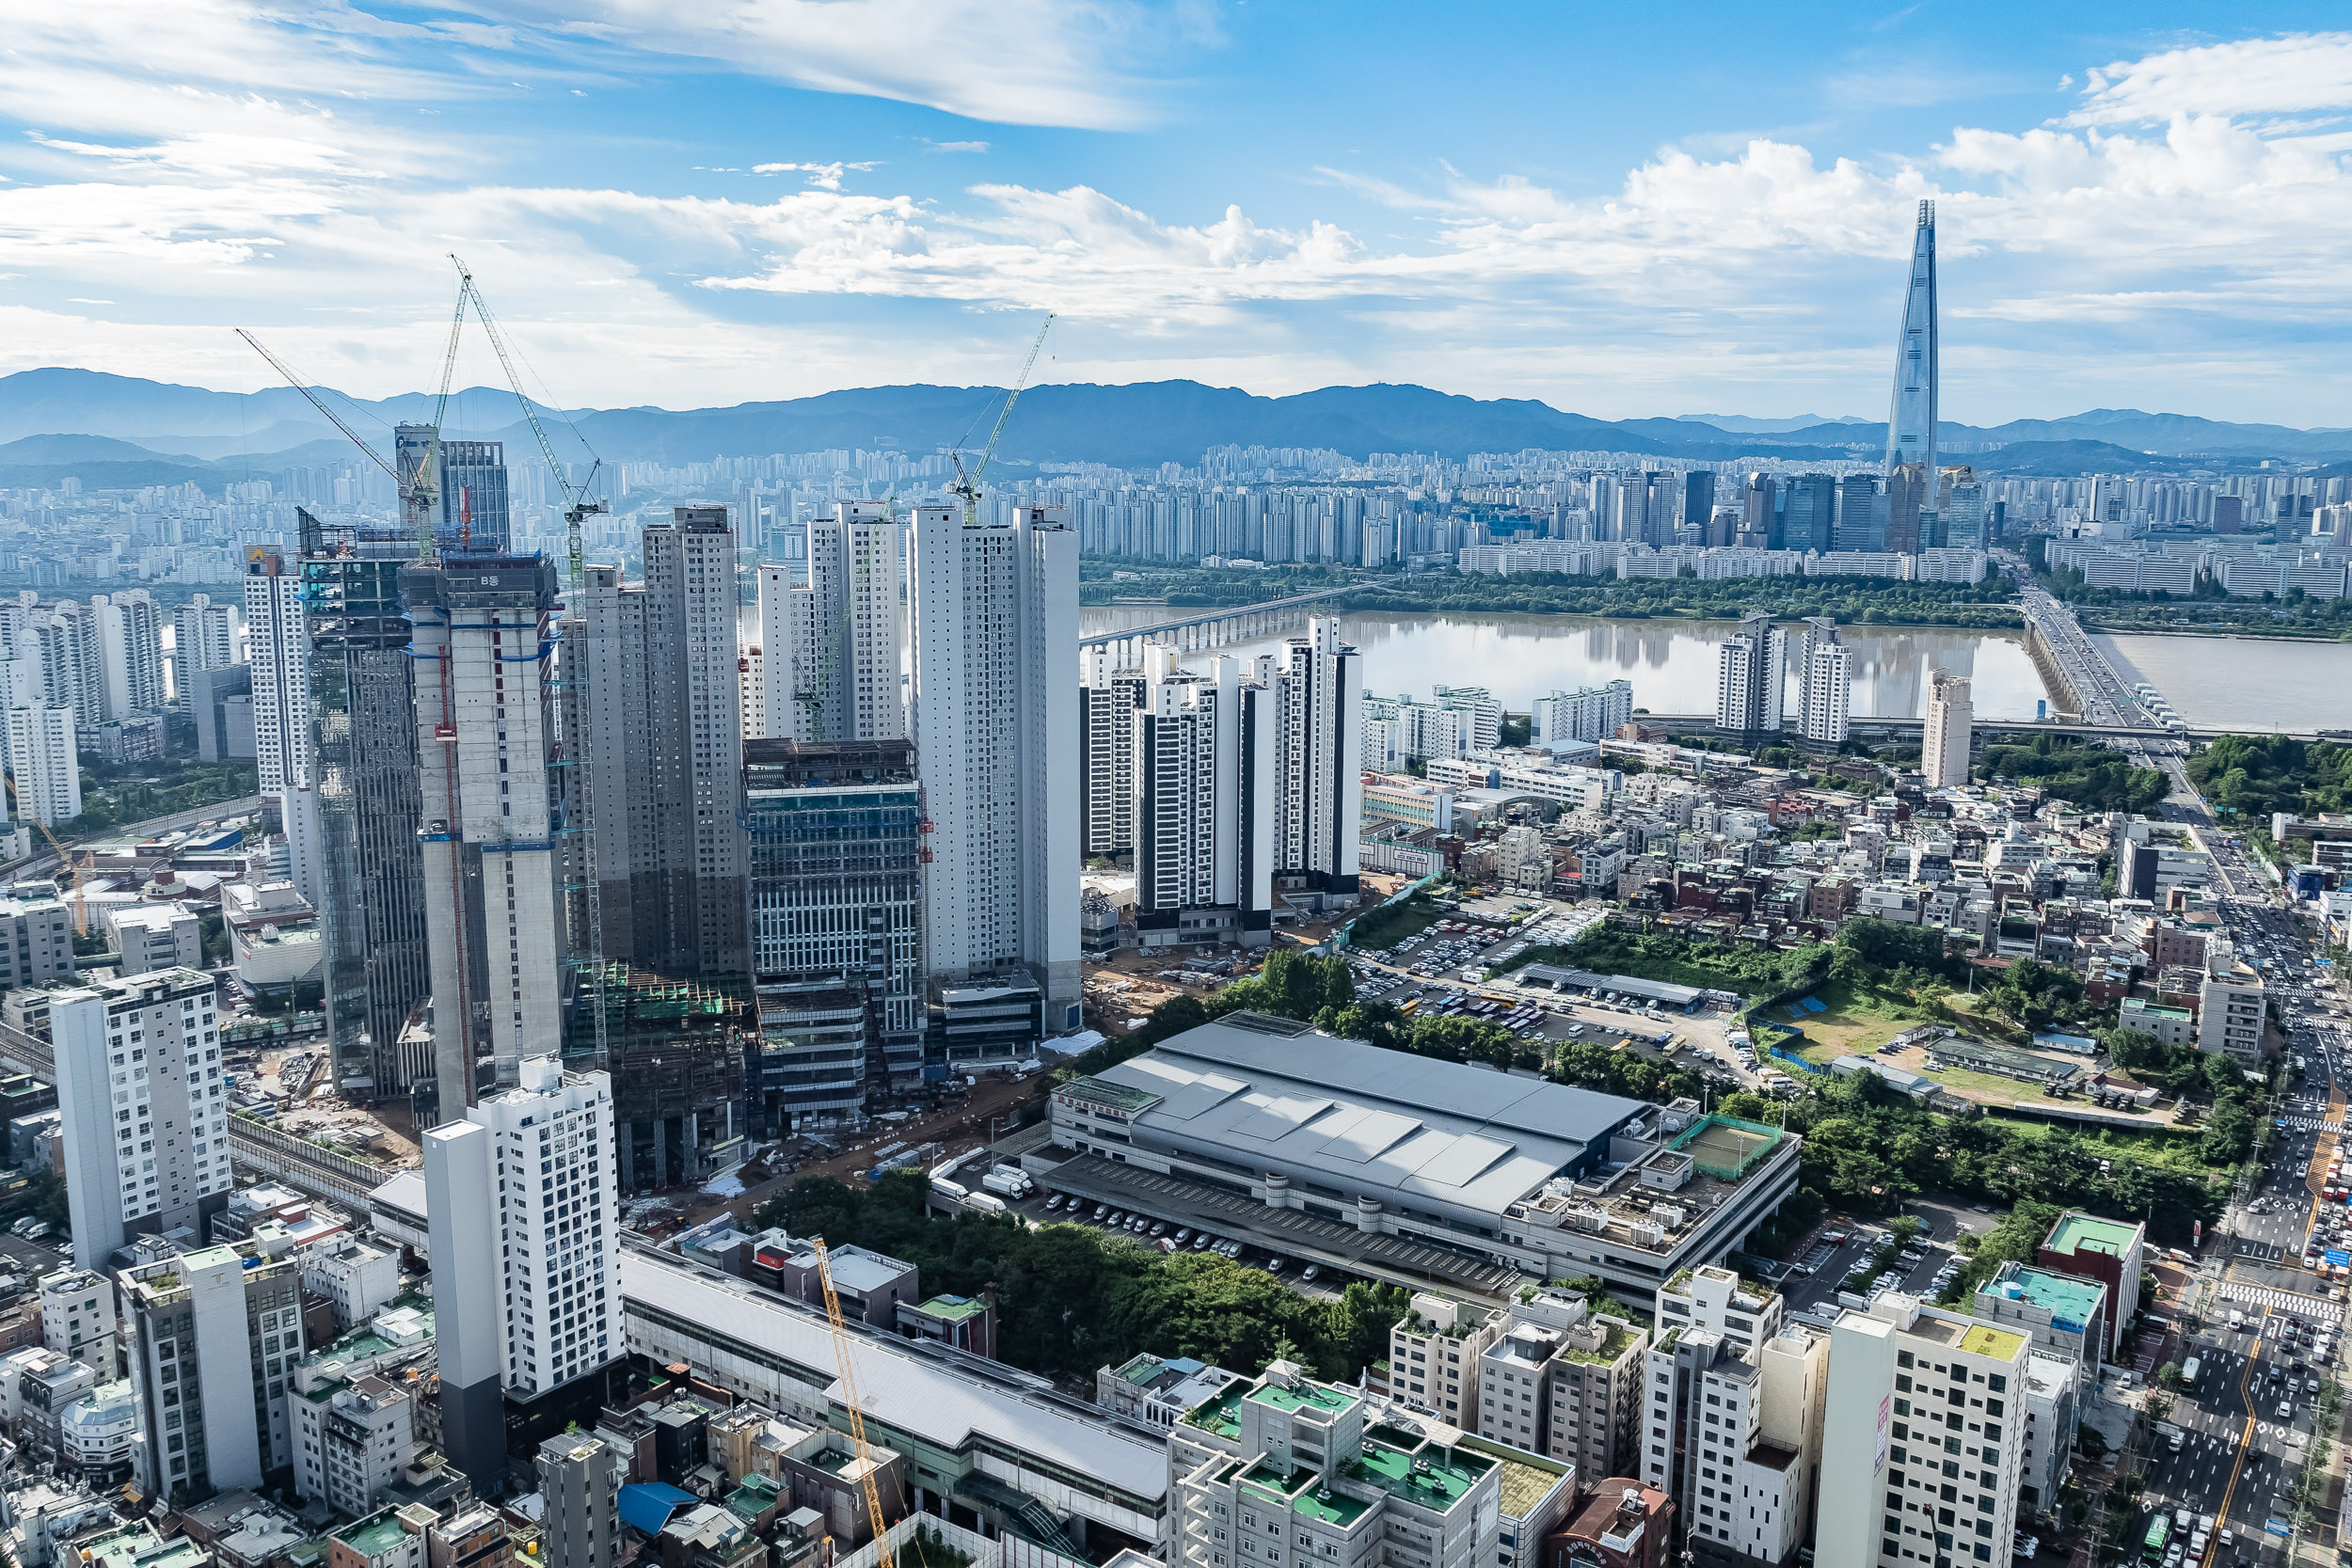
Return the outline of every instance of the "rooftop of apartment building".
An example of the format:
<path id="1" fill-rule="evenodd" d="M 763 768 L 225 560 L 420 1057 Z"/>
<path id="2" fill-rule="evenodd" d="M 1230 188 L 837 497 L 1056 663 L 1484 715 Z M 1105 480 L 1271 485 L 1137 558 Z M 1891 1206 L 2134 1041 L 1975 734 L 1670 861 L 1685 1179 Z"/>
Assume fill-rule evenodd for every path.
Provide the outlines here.
<path id="1" fill-rule="evenodd" d="M 2099 1308 L 2105 1291 L 2101 1284 L 2053 1271 L 2012 1264 L 2005 1267 L 1994 1280 L 1989 1282 L 1979 1291 L 2024 1300 L 2051 1311 L 2056 1319 L 2077 1329 L 2085 1325 Z"/>
<path id="2" fill-rule="evenodd" d="M 2136 1242 L 2142 1228 L 2137 1225 L 2071 1211 L 2059 1217 L 2042 1243 L 2044 1249 L 2068 1256 L 2084 1250 L 2122 1257 Z"/>

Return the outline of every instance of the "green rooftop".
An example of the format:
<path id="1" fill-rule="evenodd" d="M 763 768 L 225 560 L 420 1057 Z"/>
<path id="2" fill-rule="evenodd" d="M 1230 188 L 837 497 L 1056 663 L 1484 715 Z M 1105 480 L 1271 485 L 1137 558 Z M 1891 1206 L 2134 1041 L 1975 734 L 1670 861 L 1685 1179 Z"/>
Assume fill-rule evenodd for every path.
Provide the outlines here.
<path id="1" fill-rule="evenodd" d="M 2059 1217 L 2043 1244 L 2049 1251 L 2069 1256 L 2085 1251 L 2120 1258 L 2134 1243 L 2138 1227 L 2134 1225 L 2079 1212 L 2069 1212 Z"/>
<path id="2" fill-rule="evenodd" d="M 387 1555 L 401 1544 L 406 1533 L 391 1510 L 387 1509 L 368 1516 L 335 1533 L 333 1537 L 365 1558 L 372 1560 Z"/>
<path id="3" fill-rule="evenodd" d="M 1241 1484 L 1251 1490 L 1263 1505 L 1284 1508 L 1303 1517 L 1348 1528 L 1370 1509 L 1368 1502 L 1322 1486 L 1320 1473 L 1308 1469 L 1294 1470 L 1287 1475 L 1261 1463 L 1241 1478 Z"/>
<path id="4" fill-rule="evenodd" d="M 1240 1402 L 1251 1390 L 1237 1382 L 1222 1394 L 1189 1412 L 1183 1418 L 1184 1422 L 1225 1438 L 1239 1438 L 1242 1429 L 1236 1414 Z"/>
<path id="5" fill-rule="evenodd" d="M 943 1293 L 922 1302 L 916 1309 L 924 1314 L 944 1320 L 960 1321 L 978 1316 L 986 1310 L 986 1303 L 973 1298 Z"/>
<path id="6" fill-rule="evenodd" d="M 1302 1380 L 1298 1387 L 1285 1388 L 1269 1382 L 1263 1383 L 1247 1391 L 1245 1398 L 1289 1413 L 1309 1408 L 1333 1412 L 1343 1410 L 1355 1401 L 1355 1396 L 1333 1386 Z"/>
<path id="7" fill-rule="evenodd" d="M 1604 1321 L 1607 1332 L 1604 1343 L 1598 1351 L 1588 1351 L 1564 1345 L 1558 1354 L 1560 1357 L 1572 1363 L 1589 1365 L 1613 1365 L 1632 1345 L 1637 1332 L 1621 1323 Z"/>
<path id="8" fill-rule="evenodd" d="M 1492 1468 L 1492 1462 L 1473 1455 L 1430 1447 L 1414 1449 L 1395 1449 L 1367 1441 L 1359 1460 L 1345 1467 L 1347 1476 L 1379 1487 L 1403 1500 L 1441 1513 L 1451 1509 Z"/>
<path id="9" fill-rule="evenodd" d="M 1965 1353 L 2003 1361 L 2014 1361 L 2025 1343 L 2024 1337 L 2010 1331 L 1979 1324 L 1971 1325 L 1962 1337 L 1957 1348 Z"/>

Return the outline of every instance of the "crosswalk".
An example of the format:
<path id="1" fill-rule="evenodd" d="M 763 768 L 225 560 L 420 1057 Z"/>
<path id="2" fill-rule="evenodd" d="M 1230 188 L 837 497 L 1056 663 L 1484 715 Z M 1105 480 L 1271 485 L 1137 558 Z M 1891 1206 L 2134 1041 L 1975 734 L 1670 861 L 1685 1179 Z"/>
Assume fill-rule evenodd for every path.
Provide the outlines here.
<path id="1" fill-rule="evenodd" d="M 2290 1312 L 2312 1322 L 2332 1324 L 2342 1321 L 2343 1306 L 2286 1291 L 2232 1282 L 2223 1285 L 2219 1292 L 2222 1299 Z"/>
<path id="2" fill-rule="evenodd" d="M 2304 1132 L 2343 1132 L 2344 1125 L 2343 1117 L 2325 1119 L 2298 1114 L 2289 1114 L 2276 1118 L 2289 1129 Z"/>

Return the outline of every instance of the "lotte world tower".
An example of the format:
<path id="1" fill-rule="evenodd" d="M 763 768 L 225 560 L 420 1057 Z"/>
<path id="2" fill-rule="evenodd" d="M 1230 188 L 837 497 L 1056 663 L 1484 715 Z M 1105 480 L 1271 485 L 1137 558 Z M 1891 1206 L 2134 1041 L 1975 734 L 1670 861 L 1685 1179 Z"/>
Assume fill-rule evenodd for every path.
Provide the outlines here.
<path id="1" fill-rule="evenodd" d="M 1938 370 L 1934 202 L 1923 199 L 1919 204 L 1913 256 L 1899 339 L 1890 410 L 1885 465 L 1890 475 L 1903 465 L 1919 464 L 1927 476 L 1934 475 L 1936 461 Z"/>

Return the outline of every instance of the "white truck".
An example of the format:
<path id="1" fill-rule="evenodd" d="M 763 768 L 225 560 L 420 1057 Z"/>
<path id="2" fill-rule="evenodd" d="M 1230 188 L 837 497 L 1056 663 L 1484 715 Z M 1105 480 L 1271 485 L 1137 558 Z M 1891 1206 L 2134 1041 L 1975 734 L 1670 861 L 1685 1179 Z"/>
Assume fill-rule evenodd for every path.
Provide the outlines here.
<path id="1" fill-rule="evenodd" d="M 1009 1200 L 1017 1200 L 1030 1196 L 1035 1190 L 1034 1182 L 1025 1172 L 1012 1166 L 999 1165 L 981 1178 L 980 1184 L 984 1190 Z"/>
<path id="2" fill-rule="evenodd" d="M 992 1214 L 1001 1214 L 1006 1212 L 1007 1207 L 1003 1198 L 988 1192 L 973 1193 L 963 1200 L 965 1204 L 970 1209 Z"/>

